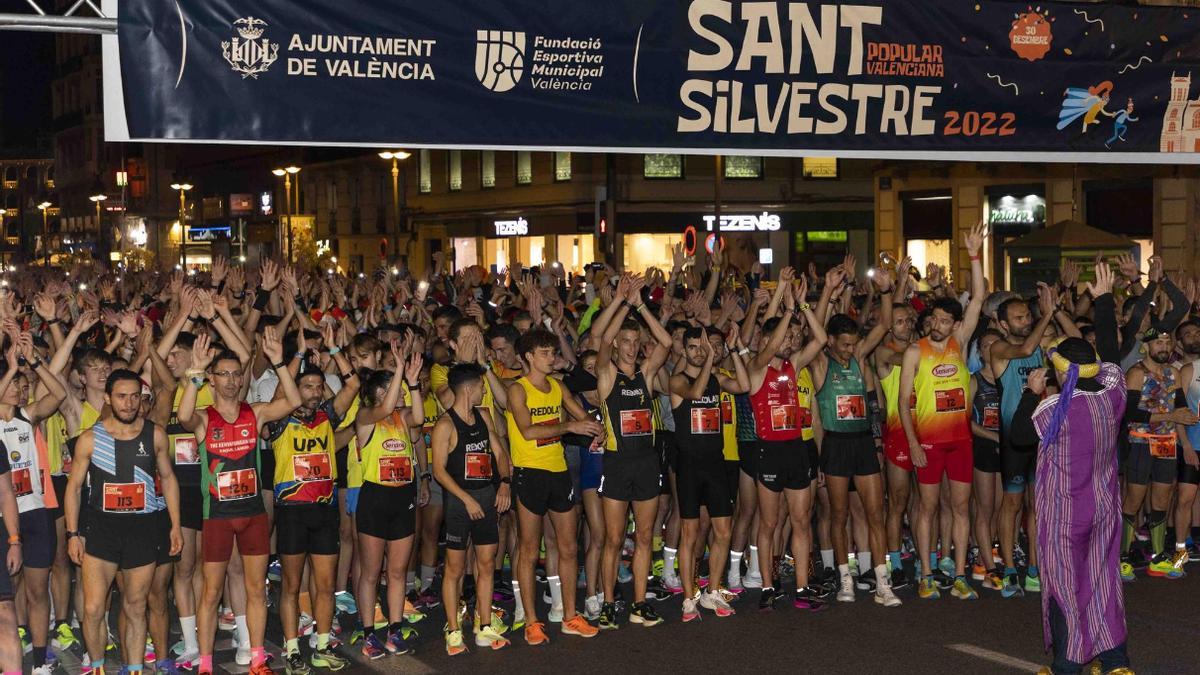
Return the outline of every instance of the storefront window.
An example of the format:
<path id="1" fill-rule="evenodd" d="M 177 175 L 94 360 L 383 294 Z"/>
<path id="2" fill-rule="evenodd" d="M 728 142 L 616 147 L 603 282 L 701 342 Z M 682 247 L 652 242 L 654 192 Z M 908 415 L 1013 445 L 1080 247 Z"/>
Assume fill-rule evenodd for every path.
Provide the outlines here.
<path id="1" fill-rule="evenodd" d="M 820 179 L 836 179 L 838 176 L 838 159 L 831 157 L 804 157 L 802 164 L 803 178 Z"/>
<path id="2" fill-rule="evenodd" d="M 532 180 L 531 153 L 527 151 L 518 151 L 515 156 L 516 168 L 516 183 L 520 185 L 531 184 Z"/>
<path id="3" fill-rule="evenodd" d="M 624 234 L 623 239 L 623 251 L 624 269 L 631 272 L 641 273 L 652 267 L 668 272 L 673 264 L 672 255 L 672 247 L 680 242 L 682 238 L 679 234 Z"/>
<path id="4" fill-rule="evenodd" d="M 683 156 L 679 154 L 644 154 L 644 178 L 683 178 Z"/>
<path id="5" fill-rule="evenodd" d="M 496 183 L 495 170 L 495 151 L 482 151 L 480 156 L 481 176 L 481 187 L 486 188 L 494 188 Z"/>
<path id="6" fill-rule="evenodd" d="M 462 189 L 462 150 L 452 150 L 448 152 L 448 186 L 451 191 L 457 191 Z"/>
<path id="7" fill-rule="evenodd" d="M 555 181 L 570 181 L 572 176 L 571 152 L 555 152 Z"/>
<path id="8" fill-rule="evenodd" d="M 454 250 L 454 264 L 455 272 L 479 263 L 478 256 L 477 241 L 475 237 L 465 237 L 463 238 L 453 238 L 452 243 Z"/>
<path id="9" fill-rule="evenodd" d="M 762 158 L 757 156 L 740 156 L 734 155 L 724 157 L 724 172 L 725 178 L 741 179 L 746 178 L 762 178 Z"/>
<path id="10" fill-rule="evenodd" d="M 530 267 L 540 265 L 546 262 L 544 258 L 546 238 L 542 236 L 527 236 L 523 237 L 489 238 L 485 242 L 485 248 L 483 264 L 493 268 L 499 273 L 511 265 L 515 267 Z"/>
<path id="11" fill-rule="evenodd" d="M 577 234 L 575 235 L 564 235 L 556 237 L 556 248 L 557 252 L 554 258 L 564 266 L 569 273 L 583 274 L 583 266 L 594 261 L 594 234 Z"/>
<path id="12" fill-rule="evenodd" d="M 952 272 L 950 265 L 950 240 L 934 240 L 920 239 L 918 240 L 907 240 L 906 245 L 906 254 L 912 259 L 912 265 L 924 278 L 927 264 L 932 263 L 945 268 L 948 272 Z"/>
<path id="13" fill-rule="evenodd" d="M 419 193 L 430 193 L 432 189 L 431 164 L 430 159 L 430 150 L 418 150 L 418 171 Z"/>

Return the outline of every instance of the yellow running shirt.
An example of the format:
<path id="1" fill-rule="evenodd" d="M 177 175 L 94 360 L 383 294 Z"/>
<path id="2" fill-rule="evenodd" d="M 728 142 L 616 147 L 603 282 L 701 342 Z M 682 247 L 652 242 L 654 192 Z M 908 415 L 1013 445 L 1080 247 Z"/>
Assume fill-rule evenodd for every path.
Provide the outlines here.
<path id="1" fill-rule="evenodd" d="M 517 467 L 539 469 L 554 472 L 566 472 L 567 467 L 560 437 L 540 440 L 527 440 L 521 433 L 510 412 L 506 412 L 511 456 L 513 465 Z M 527 407 L 533 424 L 559 424 L 562 419 L 562 403 L 563 397 L 560 383 L 555 378 L 548 378 L 549 392 L 544 392 L 538 389 L 525 377 L 521 377 L 515 382 L 525 390 Z"/>
<path id="2" fill-rule="evenodd" d="M 358 453 L 364 481 L 388 487 L 399 487 L 413 483 L 416 475 L 417 465 L 408 428 L 404 422 L 400 411 L 394 411 L 389 417 L 375 423 L 370 437 Z"/>
<path id="3" fill-rule="evenodd" d="M 944 350 L 936 351 L 927 337 L 917 342 L 921 355 L 914 381 L 916 404 L 914 417 L 915 431 L 921 443 L 928 444 L 948 443 L 971 439 L 970 408 L 967 396 L 969 391 L 970 373 L 962 359 L 957 341 L 953 338 L 949 339 Z"/>

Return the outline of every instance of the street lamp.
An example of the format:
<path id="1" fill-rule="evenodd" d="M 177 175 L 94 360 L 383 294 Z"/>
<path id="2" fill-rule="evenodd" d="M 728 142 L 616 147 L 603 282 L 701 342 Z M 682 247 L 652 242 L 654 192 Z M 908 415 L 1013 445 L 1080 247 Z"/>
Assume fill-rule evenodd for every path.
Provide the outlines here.
<path id="1" fill-rule="evenodd" d="M 291 176 L 300 172 L 302 168 L 290 165 L 286 167 L 273 169 L 272 172 L 275 176 L 284 178 L 285 194 L 285 211 L 287 232 L 286 236 L 288 253 L 287 254 L 289 263 L 293 262 L 293 240 L 291 190 Z"/>
<path id="2" fill-rule="evenodd" d="M 101 216 L 101 207 L 103 202 L 108 198 L 107 194 L 101 193 L 97 193 L 88 198 L 95 204 L 96 212 L 96 225 L 97 231 L 96 250 L 98 253 L 100 249 L 99 244 L 103 239 L 102 223 Z"/>
<path id="3" fill-rule="evenodd" d="M 399 240 L 401 229 L 400 197 L 399 180 L 400 173 L 398 163 L 400 160 L 404 160 L 410 157 L 411 153 L 404 151 L 383 151 L 378 153 L 381 158 L 392 162 L 391 174 L 392 178 L 393 200 L 393 209 L 395 221 L 395 240 L 394 247 L 397 258 L 399 255 Z"/>
<path id="4" fill-rule="evenodd" d="M 53 205 L 48 201 L 44 201 L 36 206 L 42 212 L 43 218 L 43 240 L 44 266 L 48 267 L 50 258 L 49 249 L 48 222 L 48 209 Z"/>
<path id="5" fill-rule="evenodd" d="M 186 192 L 193 189 L 193 184 L 186 183 L 172 183 L 170 188 L 179 192 L 179 212 L 180 234 L 180 266 L 186 265 L 186 260 L 185 253 L 187 229 L 185 212 L 186 208 L 185 199 Z"/>

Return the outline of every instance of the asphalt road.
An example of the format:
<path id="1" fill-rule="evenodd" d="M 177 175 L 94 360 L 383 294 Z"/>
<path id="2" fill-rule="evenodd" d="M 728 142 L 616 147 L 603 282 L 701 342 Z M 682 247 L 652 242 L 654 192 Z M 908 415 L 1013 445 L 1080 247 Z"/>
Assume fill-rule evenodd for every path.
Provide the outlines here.
<path id="1" fill-rule="evenodd" d="M 810 672 L 855 674 L 878 672 L 939 674 L 1032 673 L 1050 660 L 1043 650 L 1039 595 L 1004 600 L 994 591 L 983 591 L 977 602 L 960 601 L 944 593 L 939 601 L 922 601 L 908 588 L 898 592 L 905 605 L 886 610 L 861 591 L 854 604 L 837 604 L 819 615 L 793 609 L 788 601 L 772 612 L 757 611 L 757 591 L 748 591 L 736 605 L 738 615 L 720 620 L 706 611 L 701 622 L 682 623 L 679 596 L 656 605 L 666 622 L 650 629 L 628 623 L 590 639 L 560 635 L 557 624 L 549 624 L 550 645 L 529 648 L 518 631 L 510 647 L 497 652 L 475 648 L 468 634 L 469 653 L 451 658 L 445 652 L 441 634 L 444 616 L 439 608 L 418 624 L 415 654 L 365 661 L 355 647 L 341 647 L 356 663 L 344 673 L 389 672 L 412 674 L 476 670 L 492 673 L 558 672 L 574 674 L 628 672 Z M 1193 575 L 1174 581 L 1139 576 L 1136 582 L 1125 585 L 1130 655 L 1138 675 L 1198 672 L 1200 661 L 1200 563 L 1188 566 Z M 235 665 L 226 634 L 219 634 L 214 664 L 224 673 L 244 673 L 248 669 Z M 271 613 L 267 646 L 275 652 L 281 641 L 277 614 Z M 68 656 L 63 662 L 65 672 L 79 672 Z M 541 604 L 539 614 L 544 617 L 547 607 Z M 282 672 L 281 661 L 271 663 Z"/>

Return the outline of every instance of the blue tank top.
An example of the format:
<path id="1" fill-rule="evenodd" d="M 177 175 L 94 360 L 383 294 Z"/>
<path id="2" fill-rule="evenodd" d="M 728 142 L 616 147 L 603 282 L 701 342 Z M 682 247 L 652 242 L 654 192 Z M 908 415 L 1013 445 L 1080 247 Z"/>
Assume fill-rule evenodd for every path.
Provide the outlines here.
<path id="1" fill-rule="evenodd" d="M 1028 374 L 1035 369 L 1043 367 L 1044 360 L 1040 346 L 1032 355 L 1019 359 L 1010 360 L 1004 373 L 999 377 L 998 382 L 1001 392 L 1000 409 L 1002 430 L 1007 431 L 1011 425 L 1013 417 L 1019 404 L 1022 393 Z"/>

